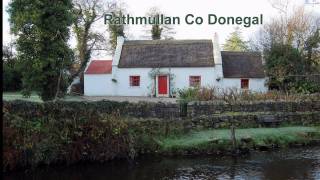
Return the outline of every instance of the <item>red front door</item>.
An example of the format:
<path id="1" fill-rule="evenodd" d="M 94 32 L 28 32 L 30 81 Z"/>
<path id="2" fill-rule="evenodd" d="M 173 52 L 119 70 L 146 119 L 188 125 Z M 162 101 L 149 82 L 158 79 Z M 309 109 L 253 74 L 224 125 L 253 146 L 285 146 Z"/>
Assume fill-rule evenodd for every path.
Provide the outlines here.
<path id="1" fill-rule="evenodd" d="M 168 94 L 168 85 L 167 80 L 168 80 L 167 76 L 163 75 L 165 76 L 158 76 L 158 94 L 160 95 L 164 95 Z"/>

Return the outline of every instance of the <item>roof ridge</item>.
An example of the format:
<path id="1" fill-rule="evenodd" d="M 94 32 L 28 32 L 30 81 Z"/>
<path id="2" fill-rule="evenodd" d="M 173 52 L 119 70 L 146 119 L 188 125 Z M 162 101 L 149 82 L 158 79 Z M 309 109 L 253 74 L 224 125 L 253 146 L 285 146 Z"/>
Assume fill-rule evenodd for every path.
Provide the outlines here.
<path id="1" fill-rule="evenodd" d="M 210 43 L 213 41 L 209 39 L 184 39 L 182 40 L 128 40 L 124 41 L 124 45 L 147 45 L 164 44 L 193 44 L 206 43 Z"/>

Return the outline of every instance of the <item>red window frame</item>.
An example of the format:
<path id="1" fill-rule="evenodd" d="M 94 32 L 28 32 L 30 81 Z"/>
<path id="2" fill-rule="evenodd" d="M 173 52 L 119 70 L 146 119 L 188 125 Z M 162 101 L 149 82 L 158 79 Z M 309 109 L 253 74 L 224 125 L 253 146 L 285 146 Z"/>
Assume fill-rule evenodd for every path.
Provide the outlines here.
<path id="1" fill-rule="evenodd" d="M 189 76 L 189 86 L 192 87 L 199 87 L 201 84 L 201 76 Z"/>
<path id="2" fill-rule="evenodd" d="M 130 76 L 130 86 L 133 87 L 140 86 L 140 76 Z"/>
<path id="3" fill-rule="evenodd" d="M 249 79 L 241 79 L 241 89 L 249 89 Z"/>

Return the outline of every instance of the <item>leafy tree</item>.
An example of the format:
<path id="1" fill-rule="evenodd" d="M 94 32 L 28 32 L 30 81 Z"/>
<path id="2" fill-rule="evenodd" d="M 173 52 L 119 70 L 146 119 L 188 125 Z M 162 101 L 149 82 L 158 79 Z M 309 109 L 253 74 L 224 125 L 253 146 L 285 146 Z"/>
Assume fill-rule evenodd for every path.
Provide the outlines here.
<path id="1" fill-rule="evenodd" d="M 173 39 L 173 36 L 175 33 L 172 26 L 164 24 L 153 24 L 152 26 L 151 24 L 151 29 L 152 30 L 148 29 L 148 32 L 152 33 L 151 34 L 152 41 L 153 40 L 158 40 L 163 38 L 166 39 Z M 164 14 L 156 7 L 151 7 L 153 8 L 150 8 L 149 12 L 147 12 L 146 16 L 152 17 L 156 17 L 162 15 L 160 14 Z"/>
<path id="2" fill-rule="evenodd" d="M 265 59 L 268 77 L 270 78 L 269 85 L 280 88 L 282 90 L 288 90 L 290 87 L 290 83 L 295 80 L 293 78 L 292 80 L 292 75 L 301 74 L 303 71 L 303 58 L 301 54 L 298 49 L 293 47 L 289 45 L 275 44 L 275 45 L 271 47 L 271 49 L 265 52 L 266 55 Z"/>
<path id="3" fill-rule="evenodd" d="M 159 24 L 154 24 L 156 25 L 152 25 L 151 33 L 152 35 L 152 40 L 157 40 L 161 39 L 161 35 L 163 30 L 163 28 L 161 28 Z"/>
<path id="4" fill-rule="evenodd" d="M 305 11 L 304 7 L 294 7 L 292 12 L 288 1 L 273 0 L 272 6 L 279 11 L 279 15 L 273 18 L 260 29 L 254 38 L 252 38 L 250 46 L 257 50 L 263 51 L 266 58 L 267 71 L 270 77 L 270 85 L 285 90 L 292 88 L 295 90 L 300 90 L 297 92 L 314 92 L 315 86 L 313 86 L 315 82 L 307 82 L 301 83 L 299 79 L 304 78 L 303 82 L 313 78 L 309 74 L 319 74 L 320 70 L 319 35 L 320 23 L 320 19 L 319 15 L 314 13 Z"/>
<path id="5" fill-rule="evenodd" d="M 12 48 L 13 48 L 11 43 L 10 46 L 6 46 L 6 45 L 2 47 L 3 57 L 2 55 L 3 71 L 3 90 L 6 91 L 16 91 L 21 90 L 21 72 L 19 68 L 19 63 L 17 59 L 13 53 Z"/>
<path id="6" fill-rule="evenodd" d="M 12 32 L 18 37 L 17 42 L 17 56 L 24 68 L 22 70 L 22 79 L 24 91 L 24 95 L 29 96 L 31 91 L 36 91 L 43 100 L 51 100 L 56 98 L 66 90 L 67 72 L 73 60 L 73 55 L 71 50 L 68 46 L 67 42 L 69 38 L 69 27 L 72 22 L 72 4 L 71 0 L 12 0 L 9 5 L 8 12 L 10 17 L 9 19 Z"/>
<path id="7" fill-rule="evenodd" d="M 122 36 L 125 37 L 125 31 L 124 33 L 125 27 L 123 24 L 110 24 L 112 23 L 108 24 L 109 37 L 110 49 L 113 54 L 115 49 L 116 49 L 117 43 L 117 38 L 118 36 Z M 116 5 L 115 4 L 114 9 L 111 10 L 113 17 L 121 17 L 123 14 L 124 9 L 123 8 Z"/>
<path id="8" fill-rule="evenodd" d="M 96 49 L 102 49 L 104 44 L 107 43 L 103 33 L 95 31 L 92 27 L 93 27 L 94 23 L 100 20 L 107 9 L 104 9 L 105 7 L 110 8 L 113 4 L 113 3 L 100 0 L 93 0 L 89 1 L 85 0 L 74 0 L 73 2 L 74 6 L 73 11 L 74 19 L 73 26 L 73 30 L 76 36 L 77 44 L 77 49 L 76 47 L 78 64 L 80 64 L 80 68 L 72 75 L 76 76 L 85 69 L 86 65 L 90 58 L 92 51 Z"/>
<path id="9" fill-rule="evenodd" d="M 315 31 L 314 31 L 312 35 L 308 37 L 308 38 L 305 43 L 305 49 L 304 47 L 305 53 L 305 67 L 306 67 L 305 71 L 308 72 L 314 72 L 319 73 L 320 71 L 320 28 Z"/>
<path id="10" fill-rule="evenodd" d="M 102 0 L 93 0 L 89 1 L 85 0 L 73 0 L 73 4 L 74 4 L 72 12 L 73 14 L 73 31 L 75 35 L 77 43 L 76 46 L 76 60 L 73 65 L 71 73 L 72 75 L 72 82 L 70 86 L 74 85 L 76 83 L 75 79 L 80 76 L 83 72 L 89 61 L 93 50 L 96 49 L 101 49 L 105 43 L 106 40 L 103 33 L 96 31 L 92 28 L 95 22 L 99 21 L 103 17 L 103 13 L 105 13 L 104 7 L 109 7 L 109 3 Z M 71 86 L 69 89 L 71 90 Z"/>
<path id="11" fill-rule="evenodd" d="M 229 51 L 244 51 L 248 50 L 248 47 L 247 42 L 242 39 L 240 30 L 238 29 L 240 28 L 236 28 L 234 32 L 231 33 L 229 37 L 226 41 L 227 42 L 223 45 L 223 49 Z"/>

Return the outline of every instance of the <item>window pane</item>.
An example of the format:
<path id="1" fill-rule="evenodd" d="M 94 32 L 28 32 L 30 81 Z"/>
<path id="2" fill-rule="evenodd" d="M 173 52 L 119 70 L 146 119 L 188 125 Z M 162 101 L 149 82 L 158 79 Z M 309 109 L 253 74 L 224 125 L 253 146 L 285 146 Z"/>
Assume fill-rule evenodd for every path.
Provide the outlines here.
<path id="1" fill-rule="evenodd" d="M 196 87 L 201 85 L 201 76 L 189 76 L 189 86 L 192 87 Z"/>
<path id="2" fill-rule="evenodd" d="M 130 76 L 130 86 L 140 86 L 140 76 Z"/>
<path id="3" fill-rule="evenodd" d="M 241 79 L 241 89 L 248 89 L 249 87 L 249 79 Z"/>

